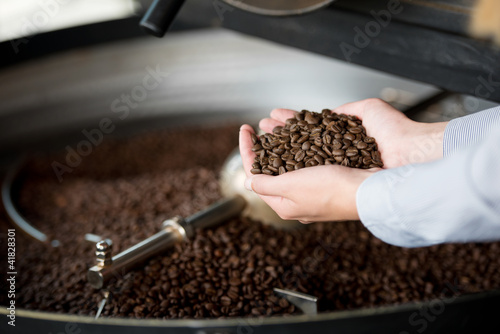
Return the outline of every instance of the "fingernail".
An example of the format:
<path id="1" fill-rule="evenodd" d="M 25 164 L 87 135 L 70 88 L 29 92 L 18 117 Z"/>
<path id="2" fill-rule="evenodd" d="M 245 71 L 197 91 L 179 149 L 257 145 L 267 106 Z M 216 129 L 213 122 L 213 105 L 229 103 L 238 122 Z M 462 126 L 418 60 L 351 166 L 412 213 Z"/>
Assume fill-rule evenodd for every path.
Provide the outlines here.
<path id="1" fill-rule="evenodd" d="M 252 177 L 247 177 L 245 180 L 244 185 L 247 190 L 252 191 L 253 191 L 252 186 Z"/>

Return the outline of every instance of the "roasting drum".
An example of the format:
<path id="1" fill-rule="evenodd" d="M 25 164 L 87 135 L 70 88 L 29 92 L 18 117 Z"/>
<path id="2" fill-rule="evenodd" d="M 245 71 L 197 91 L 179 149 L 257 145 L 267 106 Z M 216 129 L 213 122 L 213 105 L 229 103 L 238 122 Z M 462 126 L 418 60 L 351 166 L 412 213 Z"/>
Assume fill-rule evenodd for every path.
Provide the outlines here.
<path id="1" fill-rule="evenodd" d="M 0 140 L 2 147 L 2 168 L 6 168 L 20 153 L 28 152 L 37 147 L 50 148 L 60 148 L 72 141 L 81 129 L 108 115 L 113 115 L 110 106 L 113 100 L 123 92 L 130 90 L 134 82 L 139 82 L 148 67 L 163 66 L 163 62 L 154 57 L 154 44 L 147 44 L 153 49 L 138 60 L 137 54 L 129 52 L 132 42 L 124 44 L 73 51 L 30 62 L 16 68 L 8 69 L 0 73 L 4 87 L 1 92 L 4 103 L 0 110 L 1 125 Z M 144 333 L 246 333 L 417 333 L 417 328 L 411 320 L 424 309 L 432 308 L 444 303 L 444 311 L 428 323 L 425 333 L 436 333 L 485 332 L 495 325 L 500 295 L 497 290 L 457 297 L 453 300 L 420 302 L 401 305 L 323 313 L 314 316 L 300 315 L 285 317 L 202 320 L 149 320 L 110 318 L 95 319 L 91 317 L 59 314 L 16 309 L 16 327 L 7 326 L 6 305 L 0 307 L 0 333 Z M 116 131 L 116 136 L 123 136 L 147 128 L 167 128 L 179 125 L 209 123 L 216 124 L 221 121 L 255 122 L 269 112 L 266 105 L 249 106 L 241 103 L 248 103 L 247 97 L 256 92 L 238 92 L 227 86 L 227 94 L 214 95 L 216 91 L 201 85 L 190 85 L 185 79 L 187 74 L 180 69 L 196 60 L 188 59 L 183 63 L 177 63 L 177 69 L 171 69 L 164 82 L 170 84 L 169 91 L 158 90 L 150 92 L 149 98 L 130 115 Z M 139 49 L 147 45 L 141 40 L 134 43 Z M 216 73 L 207 73 L 216 82 Z M 177 46 L 181 46 L 183 42 L 181 37 Z M 228 41 L 224 35 L 221 41 Z M 270 104 L 277 103 L 271 99 Z"/>

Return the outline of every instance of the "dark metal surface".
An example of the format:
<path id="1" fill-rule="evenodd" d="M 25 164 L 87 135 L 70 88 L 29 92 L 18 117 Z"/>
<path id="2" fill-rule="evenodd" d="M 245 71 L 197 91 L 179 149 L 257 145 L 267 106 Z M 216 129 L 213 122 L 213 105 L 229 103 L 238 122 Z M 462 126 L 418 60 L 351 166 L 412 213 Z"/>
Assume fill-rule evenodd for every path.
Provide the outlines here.
<path id="1" fill-rule="evenodd" d="M 349 311 L 322 313 L 316 316 L 301 315 L 288 317 L 250 318 L 203 320 L 148 320 L 109 318 L 96 320 L 92 317 L 70 316 L 51 313 L 16 310 L 16 327 L 10 327 L 5 320 L 0 323 L 0 332 L 16 333 L 67 333 L 120 334 L 143 333 L 153 334 L 160 333 L 194 333 L 198 334 L 261 333 L 277 334 L 282 333 L 333 333 L 337 334 L 350 333 L 384 334 L 421 333 L 431 334 L 436 333 L 489 333 L 496 332 L 497 320 L 497 307 L 500 301 L 500 290 L 442 300 L 433 300 L 428 302 Z M 0 314 L 6 314 L 7 310 L 4 306 L 0 310 Z"/>
<path id="2" fill-rule="evenodd" d="M 181 10 L 171 30 L 220 26 L 331 57 L 336 58 L 407 78 L 432 84 L 448 91 L 476 96 L 488 100 L 500 102 L 500 48 L 487 42 L 473 39 L 466 33 L 473 0 L 401 0 L 400 5 L 402 10 L 391 16 L 389 24 L 379 29 L 374 24 L 380 22 L 374 17 L 388 9 L 389 0 L 340 0 L 327 7 L 306 15 L 289 17 L 266 17 L 242 11 L 218 1 L 188 0 Z M 0 43 L 1 66 L 7 66 L 55 52 L 82 46 L 144 35 L 138 27 L 139 17 L 68 29 L 34 36 L 25 45 L 23 40 L 15 42 L 19 52 L 15 52 L 11 42 Z M 360 31 L 365 32 L 368 24 L 373 30 L 372 37 L 363 39 L 358 36 Z M 365 42 L 356 44 L 356 38 Z"/>
<path id="3" fill-rule="evenodd" d="M 340 1 L 326 8 L 307 15 L 280 19 L 258 16 L 235 10 L 224 15 L 223 25 L 228 28 L 288 45 L 419 81 L 432 84 L 446 90 L 475 96 L 494 101 L 500 102 L 500 48 L 489 43 L 473 39 L 465 34 L 470 8 L 457 6 L 439 7 L 437 1 L 433 2 L 427 1 L 401 2 L 400 13 L 392 14 L 388 23 L 382 26 L 377 19 L 382 9 L 387 12 L 386 1 Z"/>
<path id="4" fill-rule="evenodd" d="M 254 13 L 262 15 L 278 16 L 299 15 L 314 11 L 331 3 L 336 0 L 275 0 L 271 1 L 267 0 L 222 0 L 237 8 Z"/>

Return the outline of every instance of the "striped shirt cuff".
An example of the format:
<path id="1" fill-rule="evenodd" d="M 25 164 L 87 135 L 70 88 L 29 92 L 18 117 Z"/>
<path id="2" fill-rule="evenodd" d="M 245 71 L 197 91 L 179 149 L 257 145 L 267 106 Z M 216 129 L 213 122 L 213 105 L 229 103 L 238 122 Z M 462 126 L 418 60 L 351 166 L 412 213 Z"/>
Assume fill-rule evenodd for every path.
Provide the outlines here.
<path id="1" fill-rule="evenodd" d="M 469 147 L 481 140 L 490 132 L 493 124 L 500 120 L 500 106 L 487 110 L 451 120 L 445 129 L 443 140 L 443 156 L 446 157 L 453 154 L 461 149 Z"/>

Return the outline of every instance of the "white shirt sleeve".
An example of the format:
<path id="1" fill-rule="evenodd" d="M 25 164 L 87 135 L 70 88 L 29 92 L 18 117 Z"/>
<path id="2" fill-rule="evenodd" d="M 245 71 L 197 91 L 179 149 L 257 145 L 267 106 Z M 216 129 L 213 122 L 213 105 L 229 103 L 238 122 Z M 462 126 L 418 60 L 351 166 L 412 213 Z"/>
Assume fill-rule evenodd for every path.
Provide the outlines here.
<path id="1" fill-rule="evenodd" d="M 419 247 L 448 242 L 467 242 L 500 240 L 500 106 L 486 111 L 451 121 L 445 131 L 443 145 L 445 158 L 434 162 L 410 165 L 378 172 L 363 182 L 357 193 L 357 207 L 361 221 L 375 236 L 390 244 L 406 247 Z"/>

